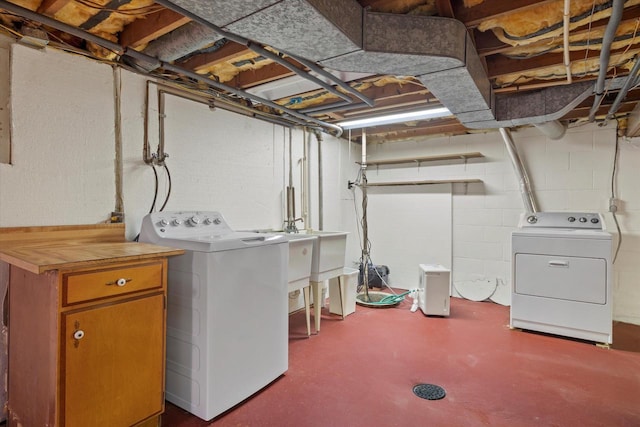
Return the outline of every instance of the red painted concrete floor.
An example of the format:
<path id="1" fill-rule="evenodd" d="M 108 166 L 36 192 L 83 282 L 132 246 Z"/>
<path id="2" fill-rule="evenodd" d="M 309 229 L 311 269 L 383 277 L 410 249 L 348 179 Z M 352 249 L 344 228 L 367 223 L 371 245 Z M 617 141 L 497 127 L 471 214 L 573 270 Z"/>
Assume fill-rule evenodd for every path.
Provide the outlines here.
<path id="1" fill-rule="evenodd" d="M 420 311 L 410 312 L 411 299 L 394 308 L 381 309 L 357 306 L 356 311 L 343 320 L 323 309 L 321 332 L 307 339 L 303 312 L 290 316 L 289 371 L 269 386 L 241 404 L 207 423 L 169 403 L 162 418 L 164 427 L 237 426 L 336 426 L 340 427 L 417 426 L 640 426 L 640 353 L 598 348 L 592 343 L 509 329 L 509 308 L 487 302 L 474 302 L 453 298 L 449 318 L 425 317 Z M 412 392 L 413 386 L 420 383 L 436 384 L 447 390 L 445 399 L 431 401 L 416 397 Z M 261 363 L 257 350 L 255 363 Z"/>

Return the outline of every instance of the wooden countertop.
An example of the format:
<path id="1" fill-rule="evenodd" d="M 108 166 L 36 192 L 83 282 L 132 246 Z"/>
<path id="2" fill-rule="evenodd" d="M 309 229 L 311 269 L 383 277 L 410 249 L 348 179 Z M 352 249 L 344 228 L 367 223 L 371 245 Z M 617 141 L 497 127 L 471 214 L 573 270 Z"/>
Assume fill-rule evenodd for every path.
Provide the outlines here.
<path id="1" fill-rule="evenodd" d="M 150 258 L 179 255 L 183 254 L 184 250 L 151 244 L 126 241 L 124 237 L 124 224 L 92 224 L 94 225 L 34 227 L 0 228 L 0 260 L 37 274 L 50 270 L 57 270 L 78 267 L 97 266 L 110 263 L 142 260 Z"/>

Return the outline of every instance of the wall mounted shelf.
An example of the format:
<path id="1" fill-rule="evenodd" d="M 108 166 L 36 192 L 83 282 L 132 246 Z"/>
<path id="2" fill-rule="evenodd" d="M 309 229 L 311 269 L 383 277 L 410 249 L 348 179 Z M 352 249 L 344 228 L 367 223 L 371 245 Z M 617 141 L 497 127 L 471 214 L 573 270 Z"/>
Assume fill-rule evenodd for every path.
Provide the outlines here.
<path id="1" fill-rule="evenodd" d="M 468 153 L 462 153 L 439 155 L 410 158 L 403 158 L 383 160 L 367 162 L 367 166 L 393 165 L 415 163 L 419 164 L 423 162 L 454 160 L 463 160 L 465 161 L 470 158 L 481 158 L 485 156 L 479 152 L 470 152 Z M 358 164 L 363 164 L 360 162 L 355 162 Z"/>
<path id="2" fill-rule="evenodd" d="M 390 182 L 369 182 L 365 185 L 368 187 L 396 186 L 421 185 L 429 185 L 450 183 L 455 184 L 460 183 L 464 184 L 475 183 L 482 183 L 483 181 L 479 179 L 453 179 L 449 180 L 434 180 L 412 181 Z"/>

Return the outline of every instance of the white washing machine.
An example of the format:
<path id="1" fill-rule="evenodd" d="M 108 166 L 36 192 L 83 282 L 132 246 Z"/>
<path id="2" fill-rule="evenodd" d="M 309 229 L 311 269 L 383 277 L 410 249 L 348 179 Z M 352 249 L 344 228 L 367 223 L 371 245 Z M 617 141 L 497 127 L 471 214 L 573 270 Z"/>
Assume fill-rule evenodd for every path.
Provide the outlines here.
<path id="1" fill-rule="evenodd" d="M 139 241 L 186 249 L 185 255 L 170 258 L 168 272 L 166 384 L 166 399 L 176 405 L 205 420 L 209 420 L 244 400 L 276 379 L 288 369 L 288 244 L 283 236 L 233 231 L 219 212 L 160 212 L 147 215 L 143 220 Z"/>
<path id="2" fill-rule="evenodd" d="M 604 343 L 612 343 L 612 235 L 605 231 L 602 216 L 596 213 L 541 212 L 522 214 L 519 229 L 512 233 L 512 278 L 511 327 L 531 330 Z"/>

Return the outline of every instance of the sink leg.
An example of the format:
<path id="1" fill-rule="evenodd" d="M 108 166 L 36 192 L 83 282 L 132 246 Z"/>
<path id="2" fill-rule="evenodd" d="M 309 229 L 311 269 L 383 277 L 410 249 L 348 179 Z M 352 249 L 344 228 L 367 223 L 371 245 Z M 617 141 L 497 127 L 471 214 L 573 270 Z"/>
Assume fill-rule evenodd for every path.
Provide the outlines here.
<path id="1" fill-rule="evenodd" d="M 314 317 L 316 333 L 319 333 L 320 329 L 321 312 L 321 308 L 322 304 L 321 305 L 322 291 L 322 282 L 313 282 L 312 280 L 311 285 L 313 294 L 314 302 Z"/>
<path id="2" fill-rule="evenodd" d="M 307 335 L 309 336 L 311 335 L 310 316 L 310 286 L 305 286 L 303 289 L 305 312 L 306 319 Z"/>
<path id="3" fill-rule="evenodd" d="M 343 321 L 345 317 L 344 297 L 345 298 L 344 290 L 343 285 L 345 276 L 341 275 L 338 277 L 340 304 L 342 319 Z"/>

